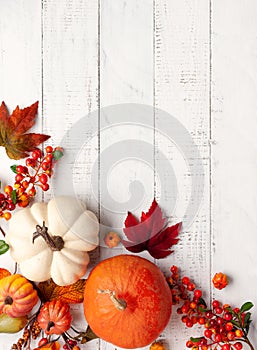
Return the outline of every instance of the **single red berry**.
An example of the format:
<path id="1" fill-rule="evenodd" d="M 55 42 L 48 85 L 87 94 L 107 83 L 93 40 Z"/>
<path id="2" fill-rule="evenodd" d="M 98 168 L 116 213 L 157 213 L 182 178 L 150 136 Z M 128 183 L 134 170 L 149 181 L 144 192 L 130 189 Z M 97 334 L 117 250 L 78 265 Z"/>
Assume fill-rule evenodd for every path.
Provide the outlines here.
<path id="1" fill-rule="evenodd" d="M 193 291 L 195 288 L 195 284 L 194 283 L 190 283 L 187 285 L 187 288 L 189 291 Z"/>
<path id="2" fill-rule="evenodd" d="M 212 304 L 213 308 L 216 308 L 220 306 L 220 304 L 218 300 L 213 300 Z"/>
<path id="3" fill-rule="evenodd" d="M 198 323 L 201 325 L 205 324 L 205 318 L 203 317 L 201 317 L 198 319 Z"/>
<path id="4" fill-rule="evenodd" d="M 15 180 L 18 184 L 19 183 L 23 180 L 24 176 L 22 174 L 18 174 L 15 176 Z"/>
<path id="5" fill-rule="evenodd" d="M 225 312 L 224 314 L 224 318 L 226 321 L 230 321 L 232 318 L 232 314 L 229 312 Z"/>
<path id="6" fill-rule="evenodd" d="M 41 339 L 38 343 L 38 345 L 39 347 L 44 345 L 48 343 L 48 342 L 47 338 L 41 338 Z"/>
<path id="7" fill-rule="evenodd" d="M 27 189 L 29 185 L 29 182 L 25 180 L 24 180 L 21 185 L 23 185 L 21 186 L 25 189 Z"/>
<path id="8" fill-rule="evenodd" d="M 185 277 L 182 278 L 182 282 L 184 285 L 188 285 L 190 283 L 190 279 L 189 278 L 185 276 Z"/>
<path id="9" fill-rule="evenodd" d="M 228 332 L 227 336 L 228 340 L 232 341 L 233 340 L 235 339 L 235 333 L 233 331 L 229 331 L 231 332 Z"/>
<path id="10" fill-rule="evenodd" d="M 39 180 L 42 184 L 46 184 L 48 180 L 48 176 L 44 173 L 43 173 L 39 176 Z"/>
<path id="11" fill-rule="evenodd" d="M 216 314 L 222 314 L 223 310 L 221 307 L 217 307 L 215 310 Z"/>
<path id="12" fill-rule="evenodd" d="M 48 168 L 49 170 L 50 164 L 46 162 L 43 162 L 42 165 L 41 164 L 43 170 L 46 171 Z"/>
<path id="13" fill-rule="evenodd" d="M 41 150 L 37 149 L 36 150 L 32 152 L 32 157 L 35 161 L 36 160 L 40 158 L 42 154 Z"/>
<path id="14" fill-rule="evenodd" d="M 31 197 L 34 197 L 36 193 L 36 190 L 34 186 L 28 191 L 28 195 Z"/>
<path id="15" fill-rule="evenodd" d="M 170 268 L 170 271 L 174 274 L 178 272 L 178 267 L 174 265 Z"/>
<path id="16" fill-rule="evenodd" d="M 189 319 L 186 323 L 186 326 L 189 328 L 193 327 L 193 323 L 192 320 Z"/>
<path id="17" fill-rule="evenodd" d="M 207 339 L 206 338 L 202 338 L 200 341 L 200 345 L 203 346 L 205 346 L 207 343 Z"/>
<path id="18" fill-rule="evenodd" d="M 186 347 L 191 348 L 193 347 L 194 343 L 190 340 L 189 339 L 186 343 Z"/>
<path id="19" fill-rule="evenodd" d="M 204 335 L 205 337 L 210 339 L 211 337 L 212 339 L 212 334 L 213 334 L 211 330 L 207 329 L 204 331 Z"/>
<path id="20" fill-rule="evenodd" d="M 7 207 L 9 208 L 7 209 L 11 211 L 15 209 L 15 204 L 13 203 L 9 203 Z"/>
<path id="21" fill-rule="evenodd" d="M 180 308 L 177 309 L 177 314 L 183 314 L 182 309 Z"/>
<path id="22" fill-rule="evenodd" d="M 28 174 L 28 168 L 25 166 L 23 166 L 23 174 Z"/>
<path id="23" fill-rule="evenodd" d="M 232 330 L 233 328 L 233 324 L 231 322 L 227 322 L 225 325 L 226 332 L 227 330 L 228 332 Z"/>
<path id="24" fill-rule="evenodd" d="M 214 336 L 214 340 L 217 342 L 221 342 L 222 338 L 221 334 L 217 334 Z"/>
<path id="25" fill-rule="evenodd" d="M 216 321 L 218 325 L 222 325 L 224 322 L 223 318 L 219 317 L 216 319 Z"/>
<path id="26" fill-rule="evenodd" d="M 185 323 L 190 319 L 186 316 L 183 316 L 181 319 L 183 323 Z"/>
<path id="27" fill-rule="evenodd" d="M 45 148 L 47 154 L 48 153 L 52 153 L 53 152 L 53 148 L 50 146 L 48 146 Z"/>
<path id="28" fill-rule="evenodd" d="M 48 154 L 45 158 L 45 160 L 47 163 L 51 163 L 53 158 L 52 154 Z"/>
<path id="29" fill-rule="evenodd" d="M 226 343 L 227 344 L 222 345 L 221 349 L 224 350 L 230 350 L 231 348 L 230 344 Z"/>
<path id="30" fill-rule="evenodd" d="M 24 167 L 22 165 L 18 165 L 16 168 L 16 172 L 19 173 L 23 173 L 24 171 Z"/>
<path id="31" fill-rule="evenodd" d="M 181 309 L 183 314 L 186 314 L 188 312 L 189 308 L 187 305 L 183 305 Z"/>
<path id="32" fill-rule="evenodd" d="M 214 315 L 211 311 L 207 311 L 205 314 L 206 318 L 211 319 Z"/>
<path id="33" fill-rule="evenodd" d="M 233 311 L 238 314 L 240 311 L 240 309 L 238 308 L 234 308 L 234 310 Z"/>
<path id="34" fill-rule="evenodd" d="M 68 350 L 69 348 L 70 347 L 66 344 L 64 344 L 63 347 L 64 350 Z"/>
<path id="35" fill-rule="evenodd" d="M 233 345 L 236 350 L 241 350 L 243 347 L 242 343 L 238 342 L 237 342 Z"/>
<path id="36" fill-rule="evenodd" d="M 49 184 L 47 183 L 43 184 L 41 184 L 41 187 L 43 191 L 47 191 L 49 188 Z"/>
<path id="37" fill-rule="evenodd" d="M 27 158 L 26 161 L 26 165 L 30 167 L 34 167 L 36 163 L 34 159 L 30 158 Z"/>
<path id="38" fill-rule="evenodd" d="M 198 289 L 194 290 L 194 296 L 197 298 L 201 298 L 202 294 L 202 291 Z"/>

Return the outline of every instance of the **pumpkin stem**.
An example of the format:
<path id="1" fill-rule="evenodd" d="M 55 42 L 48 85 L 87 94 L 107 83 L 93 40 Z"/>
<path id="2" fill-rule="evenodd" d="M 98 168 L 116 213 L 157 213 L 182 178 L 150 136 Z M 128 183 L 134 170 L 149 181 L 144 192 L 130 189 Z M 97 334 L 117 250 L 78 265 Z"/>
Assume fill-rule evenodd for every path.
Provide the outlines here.
<path id="1" fill-rule="evenodd" d="M 55 323 L 53 321 L 49 321 L 47 327 L 46 331 L 49 332 L 51 328 L 55 326 Z"/>
<path id="2" fill-rule="evenodd" d="M 125 310 L 127 306 L 127 305 L 126 301 L 122 299 L 118 299 L 115 292 L 108 289 L 106 290 L 99 290 L 98 288 L 97 293 L 100 294 L 108 294 L 115 307 L 119 310 Z"/>
<path id="3" fill-rule="evenodd" d="M 7 305 L 12 305 L 13 303 L 13 298 L 11 296 L 7 296 L 4 301 L 4 304 Z"/>
<path id="4" fill-rule="evenodd" d="M 36 232 L 33 233 L 33 239 L 32 241 L 34 245 L 35 238 L 36 239 L 41 236 L 45 241 L 49 247 L 52 251 L 61 251 L 64 246 L 64 242 L 61 236 L 51 236 L 48 232 L 48 227 L 45 226 L 45 221 L 43 221 L 43 225 L 42 227 L 39 225 L 36 226 Z"/>

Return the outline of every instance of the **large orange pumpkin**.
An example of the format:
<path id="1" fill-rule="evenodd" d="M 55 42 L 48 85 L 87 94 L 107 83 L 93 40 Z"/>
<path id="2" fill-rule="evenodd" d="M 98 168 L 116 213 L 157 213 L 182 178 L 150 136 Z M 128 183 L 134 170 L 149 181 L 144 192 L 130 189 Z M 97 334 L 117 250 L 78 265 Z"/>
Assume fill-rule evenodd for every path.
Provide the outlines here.
<path id="1" fill-rule="evenodd" d="M 86 283 L 84 298 L 84 312 L 86 320 L 96 335 L 105 340 L 117 346 L 129 349 L 143 347 L 153 342 L 167 325 L 171 314 L 172 303 L 171 292 L 162 273 L 157 266 L 145 259 L 136 256 L 128 255 L 119 255 L 103 261 L 98 264 L 91 272 Z"/>

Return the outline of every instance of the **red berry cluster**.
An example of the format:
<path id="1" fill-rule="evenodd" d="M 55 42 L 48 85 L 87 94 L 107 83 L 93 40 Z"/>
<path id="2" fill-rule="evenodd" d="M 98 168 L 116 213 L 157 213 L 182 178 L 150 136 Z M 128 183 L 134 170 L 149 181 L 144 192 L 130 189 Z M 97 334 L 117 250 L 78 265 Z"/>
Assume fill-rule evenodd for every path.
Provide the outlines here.
<path id="1" fill-rule="evenodd" d="M 49 188 L 48 182 L 53 173 L 53 167 L 57 160 L 60 159 L 63 154 L 62 148 L 58 147 L 53 149 L 50 145 L 45 148 L 46 155 L 39 149 L 34 150 L 29 158 L 26 159 L 26 165 L 13 165 L 11 168 L 15 174 L 15 181 L 14 186 L 7 185 L 4 189 L 4 193 L 0 193 L 0 218 L 4 218 L 8 221 L 11 217 L 11 212 L 15 209 L 17 205 L 24 208 L 29 204 L 31 200 L 36 194 L 36 186 L 40 187 L 43 191 L 47 191 Z"/>
<path id="2" fill-rule="evenodd" d="M 181 315 L 181 320 L 186 326 L 190 328 L 197 324 L 205 328 L 203 337 L 194 338 L 192 337 L 187 341 L 186 346 L 195 350 L 219 349 L 226 350 L 239 350 L 243 348 L 242 342 L 247 343 L 251 348 L 251 344 L 247 336 L 251 320 L 250 321 L 251 314 L 248 312 L 253 305 L 251 302 L 244 303 L 241 308 L 236 308 L 232 309 L 228 304 L 222 305 L 218 300 L 214 300 L 209 310 L 202 296 L 202 291 L 196 288 L 195 284 L 187 277 L 180 278 L 177 267 L 172 265 L 171 269 L 172 275 L 167 280 L 170 287 L 173 299 L 173 303 L 178 304 L 182 302 L 181 306 L 177 309 L 177 313 Z"/>

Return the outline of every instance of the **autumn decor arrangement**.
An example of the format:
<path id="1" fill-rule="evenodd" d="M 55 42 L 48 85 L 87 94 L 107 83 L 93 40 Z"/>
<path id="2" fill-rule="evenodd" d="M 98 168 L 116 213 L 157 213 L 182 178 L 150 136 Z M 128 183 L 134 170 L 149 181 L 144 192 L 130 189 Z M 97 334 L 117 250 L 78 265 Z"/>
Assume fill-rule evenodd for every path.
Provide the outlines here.
<path id="1" fill-rule="evenodd" d="M 124 236 L 112 231 L 107 233 L 104 239 L 105 246 L 111 249 L 119 245 L 131 253 L 120 254 L 95 263 L 86 279 L 85 275 L 89 264 L 89 253 L 99 245 L 99 221 L 82 200 L 64 195 L 52 198 L 47 202 L 36 201 L 35 196 L 38 190 L 47 191 L 54 167 L 63 155 L 63 148 L 49 146 L 37 148 L 51 136 L 27 132 L 35 124 L 38 102 L 24 109 L 16 108 L 10 115 L 4 101 L 0 108 L 0 146 L 5 147 L 8 157 L 16 161 L 25 158 L 23 162 L 10 166 L 15 178 L 13 184 L 1 184 L 0 201 L 0 218 L 8 221 L 7 229 L 0 228 L 3 237 L 0 241 L 0 255 L 8 252 L 14 263 L 14 273 L 0 267 L 0 333 L 19 333 L 14 343 L 10 345 L 10 350 L 37 350 L 42 349 L 61 350 L 75 350 L 86 349 L 89 341 L 98 338 L 113 344 L 113 348 L 135 349 L 145 347 L 150 350 L 169 350 L 164 341 L 159 337 L 163 330 L 173 333 L 169 321 L 171 316 L 181 322 L 181 327 L 197 327 L 199 336 L 185 340 L 185 347 L 194 350 L 239 350 L 245 348 L 255 349 L 248 336 L 251 323 L 252 302 L 246 302 L 240 307 L 225 304 L 215 299 L 208 305 L 204 299 L 204 294 L 188 276 L 181 277 L 177 266 L 171 266 L 169 275 L 165 276 L 156 264 L 154 259 L 164 259 L 171 254 L 178 241 L 182 223 L 169 226 L 155 198 L 146 214 L 142 213 L 140 220 L 129 211 L 123 226 Z M 87 325 L 78 330 L 74 325 L 74 311 L 71 304 L 80 304 Z M 225 274 L 217 272 L 211 281 L 216 289 L 224 289 L 230 282 Z M 149 260 L 135 255 L 143 251 L 148 252 Z"/>

